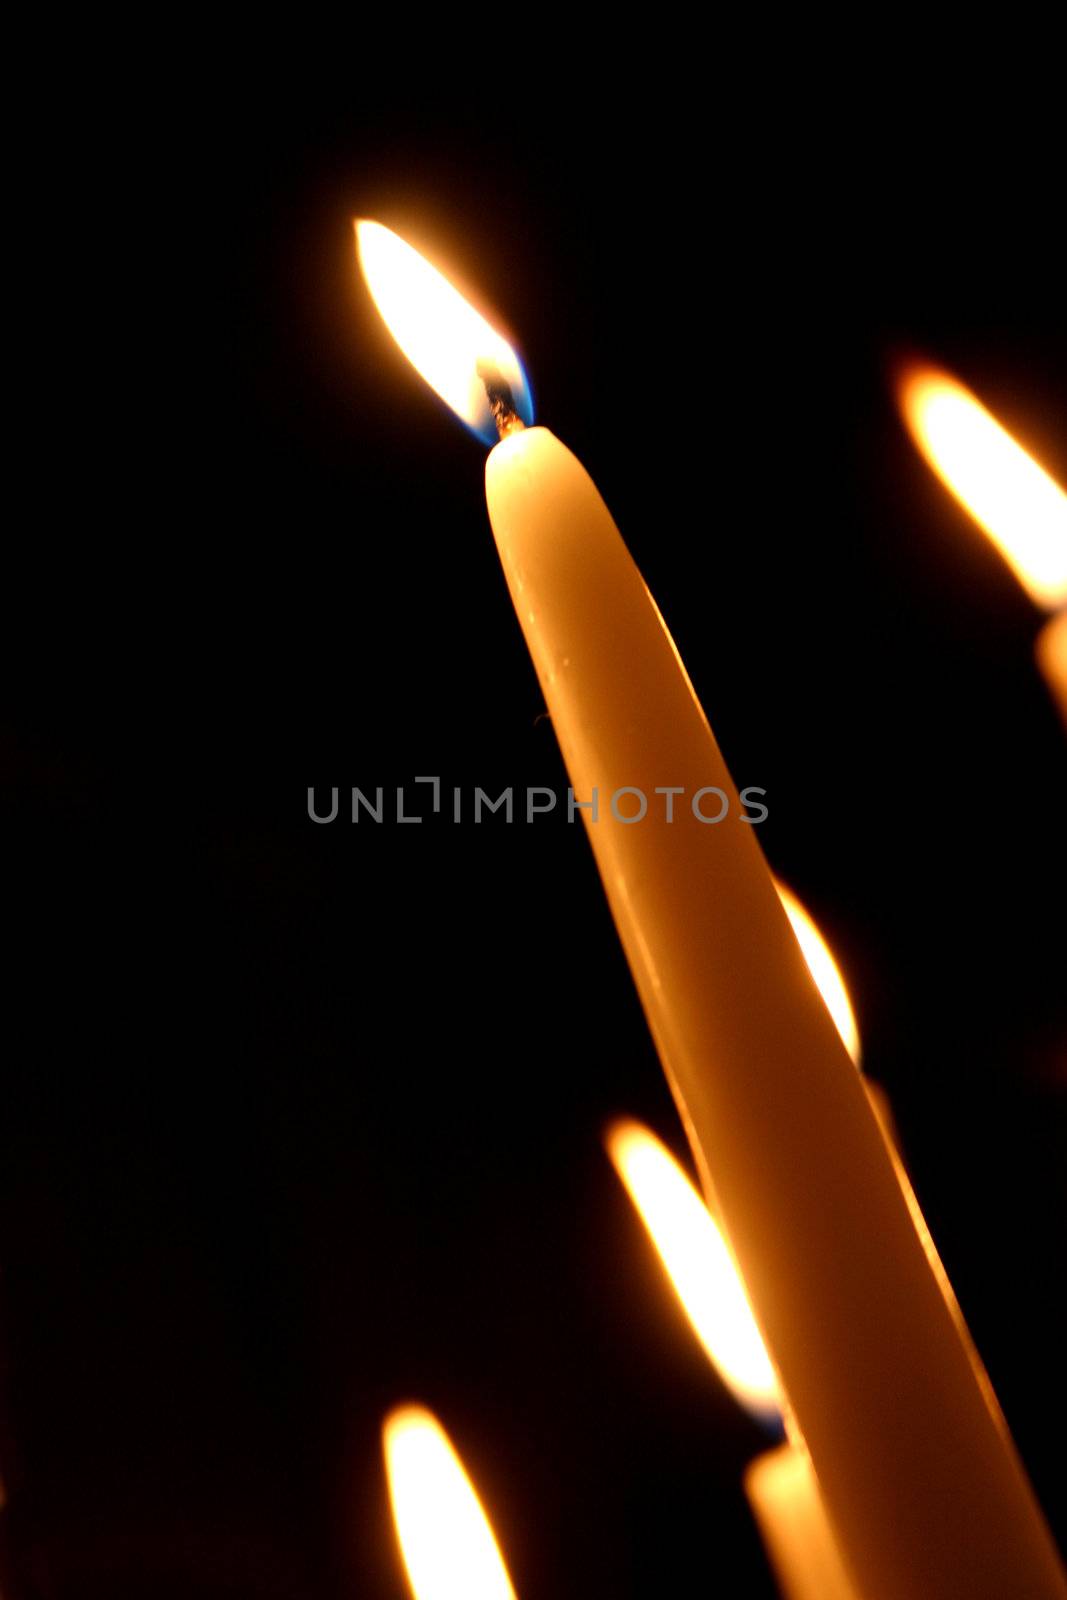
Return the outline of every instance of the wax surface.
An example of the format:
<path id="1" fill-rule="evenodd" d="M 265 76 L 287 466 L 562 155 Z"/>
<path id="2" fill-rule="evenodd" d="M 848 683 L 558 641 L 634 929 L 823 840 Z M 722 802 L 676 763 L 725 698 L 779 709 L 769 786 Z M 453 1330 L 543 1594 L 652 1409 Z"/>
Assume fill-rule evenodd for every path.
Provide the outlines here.
<path id="1" fill-rule="evenodd" d="M 508 582 L 578 800 L 599 789 L 599 818 L 582 815 L 643 1005 L 711 1198 L 736 1254 L 762 1330 L 812 1458 L 835 1532 L 868 1600 L 1046 1600 L 1067 1595 L 1062 1568 L 1014 1449 L 997 1422 L 924 1251 L 865 1091 L 813 983 L 710 729 L 660 615 L 595 486 L 577 459 L 545 429 L 532 428 L 501 441 L 486 463 L 489 513 Z M 726 791 L 730 811 L 720 824 L 701 823 L 688 799 L 707 785 Z M 607 802 L 623 787 L 640 788 L 651 802 L 642 822 L 620 823 Z M 669 824 L 653 792 L 659 785 L 684 787 Z"/>
<path id="2" fill-rule="evenodd" d="M 847 1571 L 828 1521 L 810 1458 L 802 1447 L 788 1443 L 755 1459 L 745 1473 L 744 1486 L 784 1600 L 862 1600 Z"/>
<path id="3" fill-rule="evenodd" d="M 1067 608 L 1052 617 L 1043 627 L 1038 637 L 1036 651 L 1038 662 L 1066 724 L 1067 722 Z"/>

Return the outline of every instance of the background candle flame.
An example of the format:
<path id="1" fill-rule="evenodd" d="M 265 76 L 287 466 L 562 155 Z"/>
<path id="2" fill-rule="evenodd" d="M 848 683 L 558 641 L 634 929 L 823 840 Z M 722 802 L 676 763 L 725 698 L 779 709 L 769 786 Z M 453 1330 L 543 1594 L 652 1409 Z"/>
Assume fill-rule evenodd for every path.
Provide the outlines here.
<path id="1" fill-rule="evenodd" d="M 448 1436 L 433 1414 L 421 1406 L 409 1405 L 392 1411 L 383 1425 L 383 1445 L 392 1509 L 404 1563 L 415 1600 L 517 1600 L 484 1508 Z"/>
<path id="2" fill-rule="evenodd" d="M 779 1417 L 782 1407 L 776 1375 L 753 1315 L 740 1274 L 720 1230 L 697 1191 L 671 1153 L 644 1125 L 623 1119 L 609 1127 L 605 1140 L 609 1155 L 652 1240 L 694 1330 L 710 1360 L 740 1403 L 764 1422 Z"/>
<path id="3" fill-rule="evenodd" d="M 395 233 L 375 221 L 359 220 L 355 224 L 360 265 L 374 303 L 400 348 L 428 384 L 477 435 L 488 443 L 495 443 L 498 435 L 487 392 L 487 381 L 505 394 L 513 411 L 526 425 L 533 421 L 532 399 L 524 370 L 515 350 L 463 297 L 434 266 Z"/>
<path id="4" fill-rule="evenodd" d="M 1050 609 L 1067 603 L 1067 497 L 1061 487 L 1031 458 L 970 391 L 949 374 L 928 366 L 912 366 L 903 374 L 898 387 L 899 404 L 914 441 L 933 470 L 990 537 L 1036 603 Z"/>
<path id="5" fill-rule="evenodd" d="M 852 1060 L 859 1067 L 861 1059 L 861 1046 L 857 1023 L 840 969 L 814 920 L 793 893 L 775 879 L 775 887 L 799 943 L 810 973 L 827 1007 Z"/>

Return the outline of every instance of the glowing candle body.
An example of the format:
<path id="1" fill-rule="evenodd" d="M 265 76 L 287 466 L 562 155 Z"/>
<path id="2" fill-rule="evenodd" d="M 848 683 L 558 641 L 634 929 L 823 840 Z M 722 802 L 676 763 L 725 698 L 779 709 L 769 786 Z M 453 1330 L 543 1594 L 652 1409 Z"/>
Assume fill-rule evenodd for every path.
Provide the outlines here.
<path id="1" fill-rule="evenodd" d="M 1036 652 L 1039 665 L 1064 719 L 1067 723 L 1067 608 L 1051 618 L 1045 625 L 1038 636 Z"/>
<path id="2" fill-rule="evenodd" d="M 503 566 L 578 801 L 600 794 L 598 817 L 581 812 L 644 1009 L 710 1191 L 811 1455 L 836 1534 L 868 1600 L 1050 1600 L 1067 1592 L 1054 1547 L 1012 1446 L 998 1427 L 920 1241 L 864 1088 L 816 991 L 726 767 L 662 619 L 596 488 L 574 455 L 538 426 L 506 437 L 486 463 L 489 512 Z M 665 786 L 681 788 L 671 823 L 650 808 L 641 821 L 621 822 L 608 803 L 613 792 L 634 787 L 649 798 Z M 699 821 L 690 799 L 712 786 L 728 796 L 729 812 L 718 826 Z"/>
<path id="3" fill-rule="evenodd" d="M 801 1446 L 787 1443 L 758 1457 L 745 1472 L 745 1490 L 784 1600 L 861 1600 L 846 1570 L 826 1513 L 809 1456 Z"/>

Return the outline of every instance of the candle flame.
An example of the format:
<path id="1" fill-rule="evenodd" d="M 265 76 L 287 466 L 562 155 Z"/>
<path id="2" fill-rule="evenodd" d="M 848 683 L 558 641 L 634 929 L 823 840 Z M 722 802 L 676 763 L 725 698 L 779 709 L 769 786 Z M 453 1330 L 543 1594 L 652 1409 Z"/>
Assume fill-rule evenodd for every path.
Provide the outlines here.
<path id="1" fill-rule="evenodd" d="M 409 1405 L 392 1410 L 383 1426 L 383 1446 L 393 1515 L 404 1563 L 414 1600 L 517 1600 L 488 1519 L 453 1444 L 434 1415 L 421 1406 Z"/>
<path id="2" fill-rule="evenodd" d="M 609 1128 L 605 1141 L 611 1159 L 652 1240 L 694 1330 L 710 1360 L 739 1401 L 761 1420 L 769 1420 L 781 1411 L 781 1397 L 773 1367 L 754 1318 L 740 1274 L 720 1230 L 703 1201 L 673 1156 L 645 1126 L 625 1119 Z"/>
<path id="3" fill-rule="evenodd" d="M 776 880 L 775 886 L 799 944 L 810 973 L 835 1024 L 852 1061 L 859 1067 L 861 1058 L 861 1048 L 858 1028 L 847 990 L 840 970 L 816 923 L 801 903 L 790 890 Z"/>
<path id="4" fill-rule="evenodd" d="M 914 366 L 904 373 L 898 387 L 899 404 L 914 441 L 932 469 L 989 536 L 1036 603 L 1049 609 L 1067 603 L 1067 497 L 1061 487 L 1032 459 L 969 390 L 948 374 L 928 366 Z"/>
<path id="5" fill-rule="evenodd" d="M 479 437 L 492 444 L 498 438 L 491 401 L 497 397 L 523 423 L 533 422 L 532 402 L 525 372 L 514 349 L 425 258 L 396 234 L 376 221 L 360 220 L 355 223 L 359 259 L 367 286 L 378 310 L 401 350 L 428 384 Z"/>

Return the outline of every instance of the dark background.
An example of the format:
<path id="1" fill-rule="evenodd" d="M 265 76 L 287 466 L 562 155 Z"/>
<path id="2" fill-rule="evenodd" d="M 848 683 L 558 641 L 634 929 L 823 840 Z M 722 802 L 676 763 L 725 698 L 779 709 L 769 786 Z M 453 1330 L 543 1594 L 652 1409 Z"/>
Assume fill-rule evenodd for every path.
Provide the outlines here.
<path id="1" fill-rule="evenodd" d="M 247 94 L 190 83 L 158 103 L 152 77 L 63 123 L 27 221 L 29 266 L 45 299 L 30 410 L 44 423 L 32 499 L 7 547 L 4 764 L 9 774 L 10 1023 L 1 1129 L 5 1533 L 10 1594 L 73 1600 L 199 1595 L 324 1600 L 405 1594 L 390 1531 L 377 1432 L 389 1405 L 416 1396 L 439 1411 L 482 1489 L 523 1600 L 773 1592 L 739 1482 L 764 1440 L 705 1366 L 601 1151 L 604 1121 L 628 1111 L 683 1145 L 581 831 L 563 822 L 313 826 L 306 788 L 393 786 L 427 773 L 465 789 L 566 783 L 486 524 L 482 450 L 398 357 L 356 278 L 350 219 L 364 213 L 393 225 L 479 289 L 525 351 L 539 414 L 594 474 L 665 614 L 738 781 L 768 788 L 764 849 L 833 941 L 858 1012 L 869 1072 L 889 1089 L 921 1202 L 1047 1513 L 1063 1542 L 1061 1308 L 1067 739 L 1031 659 L 1039 617 L 993 551 L 921 464 L 894 414 L 892 359 L 912 347 L 947 362 L 1062 480 L 1067 477 L 1067 398 L 1059 243 L 1041 130 L 986 114 L 929 134 L 908 83 L 868 126 L 800 100 L 774 114 L 757 99 L 715 114 L 699 96 L 632 91 L 594 105 L 561 80 L 538 105 L 488 90 L 428 98 L 363 87 L 311 92 L 282 73 Z"/>

